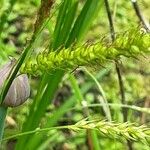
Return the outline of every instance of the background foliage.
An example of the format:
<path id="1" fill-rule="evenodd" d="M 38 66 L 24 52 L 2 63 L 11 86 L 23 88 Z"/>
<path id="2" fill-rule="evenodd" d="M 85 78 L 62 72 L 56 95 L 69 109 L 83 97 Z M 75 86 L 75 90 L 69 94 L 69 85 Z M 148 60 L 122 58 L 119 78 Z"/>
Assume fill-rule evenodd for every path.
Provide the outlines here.
<path id="1" fill-rule="evenodd" d="M 45 71 L 39 75 L 35 74 L 29 74 L 31 89 L 31 95 L 28 101 L 24 104 L 16 108 L 9 108 L 6 118 L 4 137 L 5 140 L 2 143 L 1 149 L 7 149 L 46 150 L 57 149 L 55 150 L 91 149 L 98 150 L 102 149 L 109 150 L 122 150 L 126 149 L 133 150 L 149 150 L 150 133 L 148 127 L 149 127 L 150 87 L 150 62 L 149 55 L 144 53 L 145 57 L 141 54 L 134 58 L 121 57 L 119 61 L 119 66 L 124 86 L 125 98 L 125 102 L 122 101 L 119 88 L 119 83 L 114 61 L 110 63 L 102 63 L 94 65 L 88 64 L 88 68 L 80 67 L 74 67 L 69 70 L 63 66 L 63 69 L 58 67 L 51 71 Z M 18 61 L 18 70 L 22 64 L 30 60 L 34 61 L 36 56 L 40 53 L 58 53 L 67 48 L 68 51 L 75 51 L 74 48 L 83 47 L 103 40 L 107 47 L 111 41 L 109 24 L 105 5 L 103 0 L 62 0 L 50 1 L 30 0 L 26 1 L 16 0 L 0 0 L 0 66 L 9 61 L 9 56 L 12 56 L 20 60 L 20 66 Z M 131 29 L 138 30 L 140 25 L 139 20 L 132 6 L 131 1 L 114 1 L 110 1 L 111 12 L 113 19 L 116 33 L 124 33 Z M 149 0 L 139 0 L 138 3 L 145 20 L 149 20 L 149 13 L 150 7 Z M 126 117 L 129 124 L 123 123 Z M 147 127 L 140 126 L 144 124 Z"/>

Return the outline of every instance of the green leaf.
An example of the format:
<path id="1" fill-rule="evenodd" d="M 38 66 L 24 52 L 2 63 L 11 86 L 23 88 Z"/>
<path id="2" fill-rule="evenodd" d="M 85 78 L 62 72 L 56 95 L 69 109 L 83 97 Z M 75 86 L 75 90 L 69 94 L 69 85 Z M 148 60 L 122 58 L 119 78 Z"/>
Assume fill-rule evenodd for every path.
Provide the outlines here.
<path id="1" fill-rule="evenodd" d="M 102 7 L 103 1 L 99 0 L 101 1 L 95 0 L 87 0 L 84 6 L 75 22 L 74 26 L 71 32 L 67 42 L 66 44 L 66 48 L 67 47 L 72 43 L 77 41 L 78 42 L 82 40 L 86 32 L 88 31 L 89 27 L 92 23 L 94 19 L 98 13 L 101 7 Z"/>

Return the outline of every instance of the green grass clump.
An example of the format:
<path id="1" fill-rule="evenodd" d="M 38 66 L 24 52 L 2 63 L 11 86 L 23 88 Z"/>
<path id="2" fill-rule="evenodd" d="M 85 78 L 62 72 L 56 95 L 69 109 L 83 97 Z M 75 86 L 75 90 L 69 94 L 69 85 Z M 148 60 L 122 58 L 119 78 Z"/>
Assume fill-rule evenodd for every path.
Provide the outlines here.
<path id="1" fill-rule="evenodd" d="M 149 0 L 145 0 L 141 2 L 134 1 L 137 11 L 132 7 L 133 1 L 125 1 L 91 0 L 30 0 L 26 1 L 18 0 L 0 0 L 0 32 L 0 63 L 1 65 L 9 61 L 9 54 L 16 58 L 16 63 L 4 85 L 0 91 L 0 140 L 2 143 L 0 149 L 6 149 L 10 145 L 16 150 L 39 150 L 80 149 L 105 150 L 128 149 L 132 150 L 136 149 L 145 150 L 149 149 L 150 130 L 149 125 L 149 116 L 150 112 L 149 105 L 149 95 L 150 91 L 149 84 L 149 77 L 150 73 L 149 68 L 150 38 L 150 33 L 147 28 L 149 24 L 145 24 L 148 19 Z M 28 101 L 22 106 L 15 108 L 5 108 L 1 104 L 4 100 L 14 79 L 21 73 L 29 74 L 29 78 L 31 85 L 31 95 Z M 111 31 L 111 35 L 112 39 L 110 40 L 108 31 Z M 92 73 L 87 69 L 92 69 Z M 137 13 L 141 13 L 140 17 Z"/>

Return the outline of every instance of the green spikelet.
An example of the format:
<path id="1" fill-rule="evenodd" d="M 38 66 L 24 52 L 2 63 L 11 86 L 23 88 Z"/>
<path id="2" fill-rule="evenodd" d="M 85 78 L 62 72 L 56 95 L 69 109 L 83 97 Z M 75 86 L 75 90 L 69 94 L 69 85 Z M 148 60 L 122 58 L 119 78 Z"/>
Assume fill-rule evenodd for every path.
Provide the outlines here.
<path id="1" fill-rule="evenodd" d="M 131 57 L 136 57 L 139 55 L 143 55 L 150 52 L 150 34 L 148 33 L 143 32 L 139 30 L 133 30 L 117 35 L 116 36 L 116 40 L 112 43 L 106 43 L 102 41 L 99 42 L 91 45 L 85 45 L 78 47 L 73 47 L 66 49 L 61 49 L 61 50 L 48 53 L 46 52 L 39 53 L 36 59 L 37 60 L 31 60 L 24 64 L 21 70 L 22 73 L 28 73 L 34 75 L 38 75 L 45 71 L 49 73 L 54 70 L 57 69 L 62 69 L 67 71 L 77 67 L 80 66 L 91 66 L 102 65 L 102 66 L 111 61 L 115 60 L 120 59 L 120 56 Z"/>

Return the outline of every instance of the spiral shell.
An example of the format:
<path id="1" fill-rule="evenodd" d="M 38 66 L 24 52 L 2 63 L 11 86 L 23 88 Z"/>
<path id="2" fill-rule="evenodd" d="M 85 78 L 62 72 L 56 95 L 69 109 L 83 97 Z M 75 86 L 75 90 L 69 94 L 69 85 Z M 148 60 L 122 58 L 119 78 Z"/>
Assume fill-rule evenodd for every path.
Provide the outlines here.
<path id="1" fill-rule="evenodd" d="M 27 100 L 30 95 L 30 87 L 28 79 L 28 76 L 26 74 L 22 74 L 22 75 L 17 76 L 12 83 L 12 84 L 9 89 L 7 94 L 3 102 L 3 105 L 9 107 L 14 107 L 18 106 L 22 104 Z M 1 89 L 3 85 L 5 80 L 6 80 L 9 75 L 10 72 L 15 63 L 13 62 L 15 61 L 10 61 L 10 62 L 3 66 L 0 70 L 0 87 Z"/>

